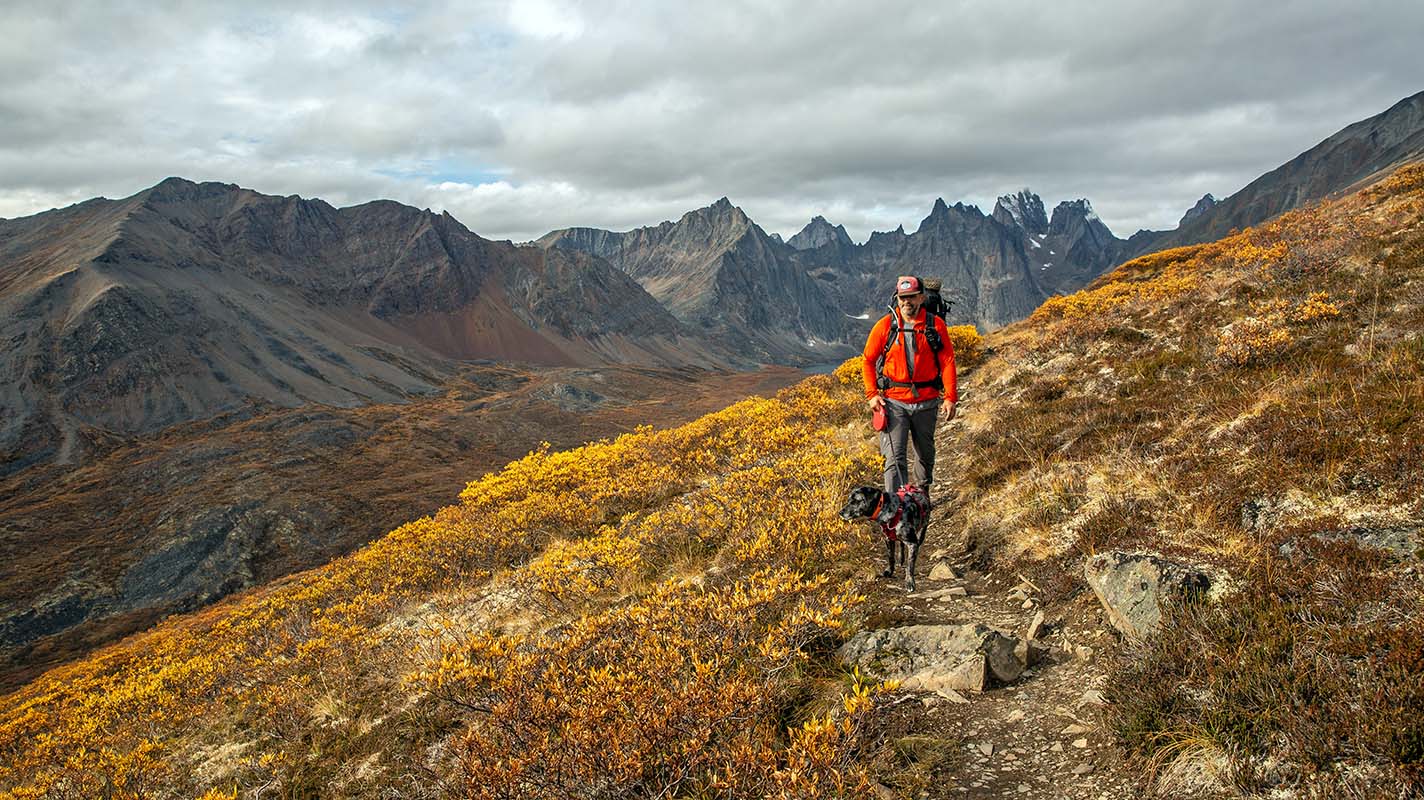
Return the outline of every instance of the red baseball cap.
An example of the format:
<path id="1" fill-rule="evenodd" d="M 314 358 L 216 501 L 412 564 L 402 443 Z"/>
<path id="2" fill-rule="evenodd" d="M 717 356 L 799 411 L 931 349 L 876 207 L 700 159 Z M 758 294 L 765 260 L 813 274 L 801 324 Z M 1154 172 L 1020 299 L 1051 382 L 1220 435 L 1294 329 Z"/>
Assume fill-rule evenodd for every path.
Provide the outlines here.
<path id="1" fill-rule="evenodd" d="M 919 278 L 912 276 L 899 276 L 896 281 L 896 288 L 895 292 L 896 296 L 919 294 L 923 291 L 923 287 Z"/>

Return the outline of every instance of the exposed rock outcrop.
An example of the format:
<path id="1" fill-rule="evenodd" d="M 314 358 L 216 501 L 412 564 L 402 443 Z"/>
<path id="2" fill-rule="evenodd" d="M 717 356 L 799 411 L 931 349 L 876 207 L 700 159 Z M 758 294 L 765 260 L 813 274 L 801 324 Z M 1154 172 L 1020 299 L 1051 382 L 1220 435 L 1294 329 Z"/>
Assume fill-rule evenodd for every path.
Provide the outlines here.
<path id="1" fill-rule="evenodd" d="M 933 691 L 945 689 L 981 691 L 996 683 L 1008 683 L 1017 679 L 1025 667 L 1015 653 L 1019 640 L 982 624 L 957 625 L 916 625 L 891 629 L 861 631 L 842 646 L 840 654 L 845 663 L 859 665 L 884 678 L 900 680 L 906 689 Z"/>
<path id="2" fill-rule="evenodd" d="M 1212 585 L 1212 579 L 1204 569 L 1167 559 L 1159 554 L 1113 551 L 1095 555 L 1085 563 L 1085 578 L 1106 611 L 1110 622 L 1129 639 L 1140 640 L 1151 636 L 1159 629 L 1165 603 L 1204 598 Z"/>
<path id="3" fill-rule="evenodd" d="M 1017 226 L 1029 235 L 1046 234 L 1049 228 L 1049 222 L 1042 199 L 1027 187 L 1012 195 L 1005 195 L 998 198 L 992 213 L 993 218 L 1007 226 Z"/>

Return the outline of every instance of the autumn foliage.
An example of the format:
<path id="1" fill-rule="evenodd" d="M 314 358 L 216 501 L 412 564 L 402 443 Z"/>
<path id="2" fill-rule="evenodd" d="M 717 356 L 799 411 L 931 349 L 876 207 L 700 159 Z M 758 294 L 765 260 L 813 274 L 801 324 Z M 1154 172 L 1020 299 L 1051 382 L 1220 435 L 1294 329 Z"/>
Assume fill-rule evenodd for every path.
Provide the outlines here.
<path id="1" fill-rule="evenodd" d="M 870 690 L 815 710 L 804 705 L 859 599 L 847 577 L 848 554 L 862 532 L 835 517 L 848 485 L 872 471 L 867 439 L 851 419 L 860 407 L 858 392 L 842 375 L 815 377 L 770 399 L 753 398 L 671 431 L 645 429 L 561 453 L 544 448 L 466 486 L 457 504 L 402 526 L 354 555 L 153 630 L 44 676 L 0 701 L 0 797 L 226 797 L 259 793 L 495 797 L 723 796 L 732 797 L 855 797 L 869 790 L 856 758 L 863 723 L 879 696 Z"/>

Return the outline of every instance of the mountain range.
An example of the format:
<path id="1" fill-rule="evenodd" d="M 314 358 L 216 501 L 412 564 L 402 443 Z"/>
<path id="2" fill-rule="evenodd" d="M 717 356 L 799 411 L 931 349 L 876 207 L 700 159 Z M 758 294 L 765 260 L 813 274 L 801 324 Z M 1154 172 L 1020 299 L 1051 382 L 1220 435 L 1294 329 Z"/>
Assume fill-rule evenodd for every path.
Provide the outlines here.
<path id="1" fill-rule="evenodd" d="M 741 348 L 753 346 L 759 354 L 804 357 L 806 348 L 829 345 L 840 352 L 857 345 L 867 326 L 854 321 L 878 316 L 896 275 L 915 274 L 942 278 L 945 297 L 955 303 L 949 319 L 992 329 L 1023 318 L 1053 293 L 1077 289 L 1117 261 L 1122 246 L 1083 199 L 1059 204 L 1049 220 L 1038 197 L 1026 189 L 1000 199 L 992 216 L 959 202 L 952 206 L 939 198 L 916 231 L 874 232 L 865 244 L 854 243 L 844 229 L 818 216 L 785 242 L 766 233 L 726 198 L 663 224 L 620 233 L 588 227 L 555 230 L 534 242 L 540 248 L 577 251 L 602 257 L 629 274 L 682 321 Z"/>
<path id="2" fill-rule="evenodd" d="M 915 231 L 875 232 L 862 244 L 820 215 L 789 239 L 769 234 L 726 198 L 658 225 L 618 233 L 589 227 L 556 230 L 525 246 L 481 238 L 452 217 L 383 200 L 340 209 L 319 200 L 265 195 L 236 186 L 171 178 L 123 200 L 98 199 L 0 224 L 0 481 L 0 560 L 22 565 L 0 579 L 0 657 L 86 629 L 86 648 L 135 629 L 168 611 L 192 607 L 348 551 L 379 533 L 385 521 L 435 506 L 439 482 L 401 473 L 398 504 L 377 520 L 370 504 L 351 502 L 340 490 L 348 475 L 378 486 L 410 463 L 364 441 L 420 440 L 429 458 L 479 464 L 549 442 L 610 435 L 638 423 L 639 402 L 659 402 L 658 419 L 681 419 L 699 391 L 730 368 L 835 364 L 860 348 L 896 274 L 942 278 L 952 321 L 992 329 L 1021 320 L 1053 295 L 1078 290 L 1133 254 L 1205 239 L 1364 184 L 1424 154 L 1423 92 L 1336 134 L 1222 201 L 1205 196 L 1174 230 L 1117 238 L 1082 198 L 1048 207 L 1029 189 L 1003 195 L 990 211 L 937 199 Z M 622 409 L 586 426 L 577 421 L 609 405 Z"/>
<path id="3" fill-rule="evenodd" d="M 1 475 L 44 460 L 75 462 L 95 436 L 142 434 L 261 402 L 289 408 L 310 403 L 342 407 L 397 401 L 433 392 L 461 360 L 480 359 L 565 365 L 627 362 L 652 365 L 721 364 L 717 357 L 629 277 L 603 261 L 574 252 L 527 249 L 481 239 L 451 217 L 382 200 L 339 210 L 319 200 L 266 196 L 232 185 L 170 179 L 124 200 L 99 199 L 27 218 L 0 222 L 0 335 L 8 345 L 0 355 Z"/>

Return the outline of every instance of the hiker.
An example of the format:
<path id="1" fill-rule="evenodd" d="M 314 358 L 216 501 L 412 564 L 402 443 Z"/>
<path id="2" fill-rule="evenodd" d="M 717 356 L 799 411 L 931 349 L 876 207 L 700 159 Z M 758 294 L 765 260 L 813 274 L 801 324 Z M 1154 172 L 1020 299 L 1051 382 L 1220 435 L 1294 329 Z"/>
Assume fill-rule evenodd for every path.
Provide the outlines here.
<path id="1" fill-rule="evenodd" d="M 880 431 L 880 447 L 884 460 L 884 489 L 892 494 L 909 481 L 907 441 L 912 439 L 916 456 L 913 482 L 928 493 L 932 481 L 935 454 L 934 435 L 939 408 L 944 404 L 947 419 L 955 418 L 958 398 L 954 352 L 943 316 L 928 313 L 923 306 L 926 298 L 924 284 L 917 276 L 902 276 L 896 279 L 895 301 L 888 314 L 871 329 L 864 351 L 864 382 L 871 414 L 884 413 L 884 427 Z"/>

